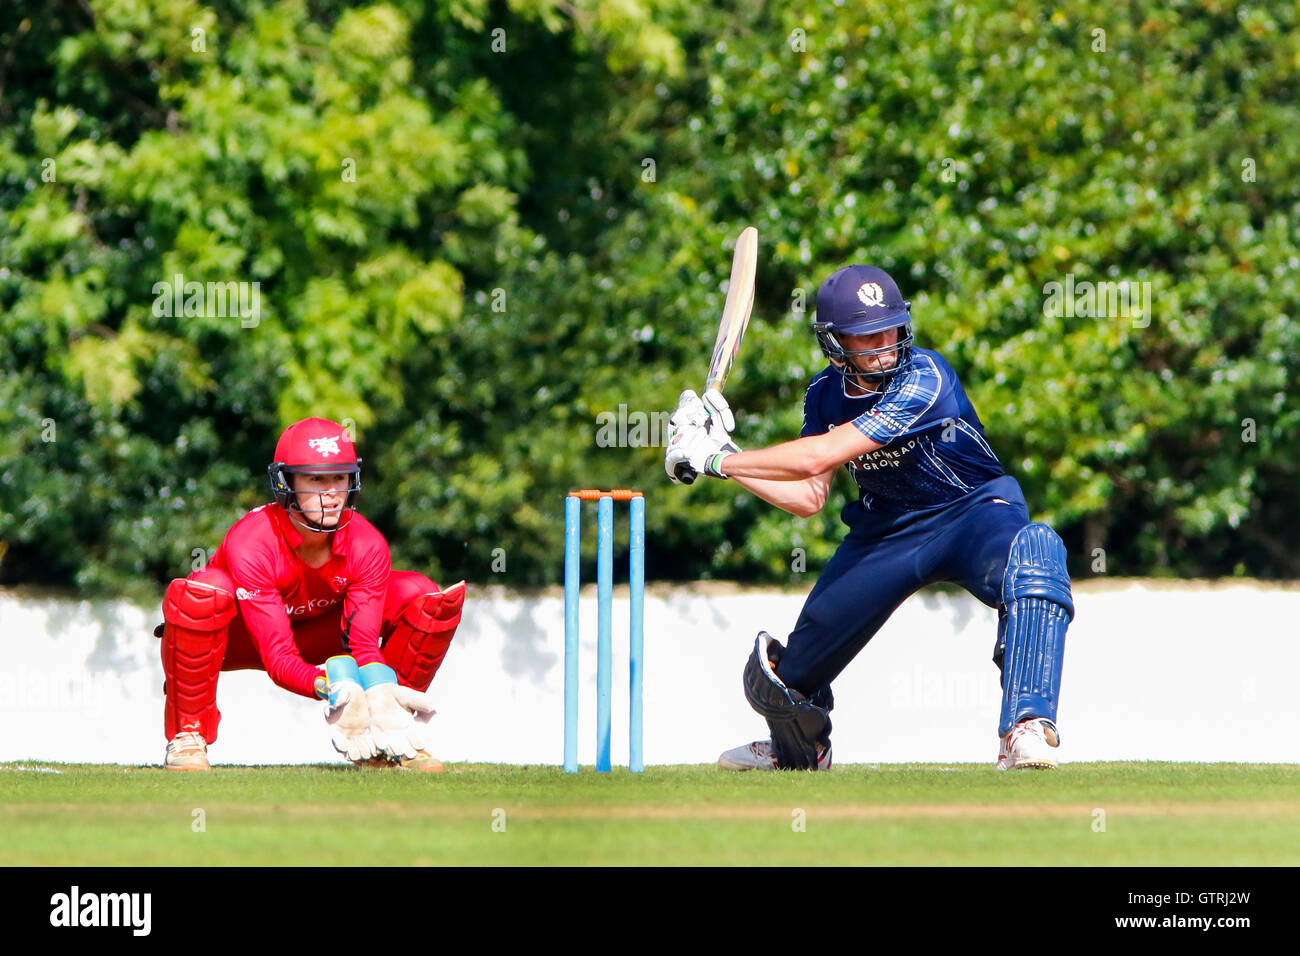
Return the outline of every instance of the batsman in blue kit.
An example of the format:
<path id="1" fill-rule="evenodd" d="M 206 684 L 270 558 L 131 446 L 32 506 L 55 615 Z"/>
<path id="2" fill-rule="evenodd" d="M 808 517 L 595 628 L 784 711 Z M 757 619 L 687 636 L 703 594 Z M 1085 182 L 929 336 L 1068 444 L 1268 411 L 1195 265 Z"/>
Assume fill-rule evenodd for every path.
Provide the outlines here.
<path id="1" fill-rule="evenodd" d="M 954 371 L 938 353 L 913 345 L 910 306 L 886 271 L 856 264 L 833 273 L 819 289 L 813 330 L 830 365 L 814 377 L 806 390 L 801 438 L 767 448 L 741 451 L 730 438 L 735 419 L 720 392 L 682 392 L 664 464 L 674 482 L 678 463 L 688 462 L 697 474 L 734 481 L 772 504 L 798 516 L 811 516 L 823 509 L 836 471 L 846 466 L 859 492 L 840 514 L 849 531 L 812 590 L 785 645 L 761 631 L 743 674 L 746 698 L 767 723 L 772 737 L 724 752 L 718 762 L 723 769 L 830 769 L 832 683 L 906 598 L 931 582 L 955 582 L 1000 613 L 994 659 L 1003 674 L 997 769 L 1055 768 L 1059 734 L 1055 725 L 1066 631 L 1074 613 L 1064 543 L 1048 525 L 1031 521 L 1019 484 L 1004 472 Z"/>

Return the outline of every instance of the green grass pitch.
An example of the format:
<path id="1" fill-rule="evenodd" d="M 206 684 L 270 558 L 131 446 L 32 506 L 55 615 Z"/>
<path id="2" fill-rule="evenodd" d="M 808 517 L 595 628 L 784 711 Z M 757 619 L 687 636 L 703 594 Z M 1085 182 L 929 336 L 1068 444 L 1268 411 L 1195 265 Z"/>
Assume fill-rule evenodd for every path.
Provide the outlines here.
<path id="1" fill-rule="evenodd" d="M 218 768 L 208 774 L 169 773 L 155 767 L 0 763 L 0 865 L 520 865 L 979 865 L 1300 865 L 1300 765 L 1137 763 L 1066 764 L 1056 772 L 998 773 L 989 765 L 843 765 L 827 773 L 727 773 L 705 766 L 650 767 L 640 776 L 618 768 L 609 775 L 565 775 L 559 768 L 462 764 L 434 776 L 332 765 Z"/>

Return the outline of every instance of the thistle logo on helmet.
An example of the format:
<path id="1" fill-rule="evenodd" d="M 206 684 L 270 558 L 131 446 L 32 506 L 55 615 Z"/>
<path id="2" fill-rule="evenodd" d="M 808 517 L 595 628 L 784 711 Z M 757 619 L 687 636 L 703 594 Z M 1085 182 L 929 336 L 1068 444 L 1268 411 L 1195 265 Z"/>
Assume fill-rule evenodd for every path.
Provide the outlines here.
<path id="1" fill-rule="evenodd" d="M 308 441 L 309 446 L 323 456 L 327 456 L 333 454 L 340 454 L 340 449 L 338 443 L 340 435 L 332 437 L 324 437 L 312 439 Z"/>
<path id="2" fill-rule="evenodd" d="M 884 293 L 882 288 L 878 283 L 872 282 L 867 282 L 860 286 L 857 292 L 857 296 L 864 305 L 871 307 L 884 305 Z"/>

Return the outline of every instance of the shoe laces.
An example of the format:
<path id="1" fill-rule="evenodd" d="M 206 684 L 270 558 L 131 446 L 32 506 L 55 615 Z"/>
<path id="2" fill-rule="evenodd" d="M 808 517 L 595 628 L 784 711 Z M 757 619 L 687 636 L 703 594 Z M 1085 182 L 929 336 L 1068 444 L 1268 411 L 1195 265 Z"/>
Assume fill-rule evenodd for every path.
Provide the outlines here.
<path id="1" fill-rule="evenodd" d="M 197 749 L 201 750 L 206 748 L 206 742 L 198 732 L 184 732 L 175 736 L 169 743 L 169 750 Z"/>

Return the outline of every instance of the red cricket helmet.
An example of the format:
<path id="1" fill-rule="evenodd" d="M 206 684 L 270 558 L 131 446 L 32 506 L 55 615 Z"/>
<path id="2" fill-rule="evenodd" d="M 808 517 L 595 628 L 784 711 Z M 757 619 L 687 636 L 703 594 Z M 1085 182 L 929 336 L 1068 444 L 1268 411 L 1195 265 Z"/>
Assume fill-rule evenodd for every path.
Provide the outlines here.
<path id="1" fill-rule="evenodd" d="M 360 479 L 361 459 L 357 457 L 354 446 L 345 429 L 336 422 L 321 418 L 307 418 L 291 424 L 282 434 L 276 446 L 274 460 L 267 469 L 274 497 L 294 521 L 312 530 L 326 532 L 339 530 L 350 521 L 350 515 L 342 516 L 336 527 L 324 526 L 311 520 L 302 512 L 288 476 L 292 474 L 343 474 L 348 476 L 348 487 L 343 512 L 355 512 L 355 502 L 361 486 Z M 323 499 L 320 508 L 324 511 Z"/>

